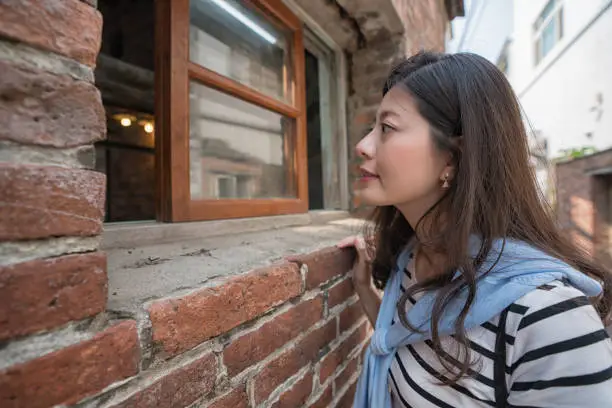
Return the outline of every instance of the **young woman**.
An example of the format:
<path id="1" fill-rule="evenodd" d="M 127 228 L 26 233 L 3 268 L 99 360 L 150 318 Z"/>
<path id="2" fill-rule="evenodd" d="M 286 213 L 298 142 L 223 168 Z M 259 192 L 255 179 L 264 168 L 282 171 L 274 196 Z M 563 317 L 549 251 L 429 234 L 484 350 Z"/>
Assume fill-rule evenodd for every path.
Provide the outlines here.
<path id="1" fill-rule="evenodd" d="M 393 69 L 385 85 L 374 128 L 357 144 L 357 154 L 363 159 L 357 193 L 364 203 L 374 206 L 373 230 L 366 233 L 370 240 L 352 236 L 340 243 L 339 247 L 356 247 L 358 255 L 353 271 L 353 280 L 366 314 L 375 327 L 355 397 L 356 408 L 417 407 L 567 407 L 612 408 L 612 345 L 602 322 L 608 317 L 611 297 L 610 273 L 571 243 L 568 237 L 560 232 L 539 193 L 530 162 L 527 140 L 518 102 L 503 74 L 493 64 L 474 54 L 447 55 L 424 52 L 406 59 Z"/>

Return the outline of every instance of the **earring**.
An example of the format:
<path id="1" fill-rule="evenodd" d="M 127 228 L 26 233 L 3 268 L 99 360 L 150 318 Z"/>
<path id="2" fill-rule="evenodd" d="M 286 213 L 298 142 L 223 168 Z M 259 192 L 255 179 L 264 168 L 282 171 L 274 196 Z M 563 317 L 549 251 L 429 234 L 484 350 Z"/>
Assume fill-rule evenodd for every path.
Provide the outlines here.
<path id="1" fill-rule="evenodd" d="M 444 175 L 444 182 L 442 186 L 443 189 L 447 189 L 451 186 L 450 185 L 448 181 L 448 177 L 449 177 L 448 173 Z"/>

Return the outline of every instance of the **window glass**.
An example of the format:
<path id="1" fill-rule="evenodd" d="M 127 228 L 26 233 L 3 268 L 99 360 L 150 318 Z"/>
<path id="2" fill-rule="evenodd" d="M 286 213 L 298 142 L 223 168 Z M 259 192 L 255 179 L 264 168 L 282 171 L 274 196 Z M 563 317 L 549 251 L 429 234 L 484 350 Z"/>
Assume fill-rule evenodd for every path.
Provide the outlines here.
<path id="1" fill-rule="evenodd" d="M 235 1 L 229 0 L 190 0 L 190 29 L 189 48 L 191 61 L 252 88 L 262 93 L 287 103 L 292 103 L 291 83 L 292 73 L 290 45 L 291 35 L 270 22 L 270 17 L 267 18 Z"/>
<path id="2" fill-rule="evenodd" d="M 542 32 L 542 57 L 546 56 L 551 49 L 552 49 L 555 44 L 556 40 L 555 29 L 556 23 L 555 25 L 555 20 L 551 20 L 546 26 Z"/>
<path id="3" fill-rule="evenodd" d="M 192 199 L 220 199 L 237 198 L 241 199 L 264 198 L 296 198 L 293 184 L 294 120 L 192 81 L 190 85 L 190 190 Z"/>

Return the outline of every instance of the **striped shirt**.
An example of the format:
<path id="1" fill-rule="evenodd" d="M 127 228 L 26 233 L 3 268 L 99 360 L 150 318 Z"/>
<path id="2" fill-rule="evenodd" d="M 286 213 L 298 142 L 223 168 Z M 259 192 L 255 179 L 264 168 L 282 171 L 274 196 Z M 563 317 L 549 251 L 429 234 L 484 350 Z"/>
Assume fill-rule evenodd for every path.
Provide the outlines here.
<path id="1" fill-rule="evenodd" d="M 548 408 L 571 407 L 612 408 L 612 344 L 597 313 L 582 292 L 562 282 L 556 281 L 533 290 L 508 308 L 505 321 L 506 357 L 505 377 L 508 394 L 508 408 Z M 468 375 L 450 387 L 439 381 L 446 374 L 433 349 L 434 344 L 430 341 L 399 347 L 389 371 L 389 382 L 393 408 L 428 408 L 433 407 L 456 408 L 496 407 L 494 373 L 495 347 L 500 315 L 479 327 L 468 330 L 467 334 L 474 363 Z M 454 361 L 460 348 L 452 336 L 442 338 L 445 360 Z M 405 270 L 402 290 L 414 283 L 412 261 Z M 412 297 L 407 304 L 407 309 L 416 301 Z M 401 324 L 396 313 L 393 324 Z"/>

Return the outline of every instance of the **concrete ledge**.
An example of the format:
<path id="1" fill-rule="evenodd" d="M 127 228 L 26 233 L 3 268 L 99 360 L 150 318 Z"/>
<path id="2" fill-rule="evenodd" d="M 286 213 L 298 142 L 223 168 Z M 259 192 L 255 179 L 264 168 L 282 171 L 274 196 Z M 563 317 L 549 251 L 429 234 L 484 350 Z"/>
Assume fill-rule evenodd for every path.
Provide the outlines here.
<path id="1" fill-rule="evenodd" d="M 211 233 L 207 236 L 185 240 L 174 240 L 169 243 L 150 245 L 141 245 L 138 239 L 133 240 L 130 248 L 107 249 L 109 288 L 109 297 L 108 308 L 113 311 L 130 313 L 141 309 L 145 302 L 170 296 L 175 296 L 208 286 L 223 277 L 244 273 L 254 269 L 267 266 L 282 261 L 283 257 L 292 254 L 303 254 L 334 245 L 342 238 L 360 232 L 363 226 L 363 220 L 346 218 L 319 223 L 311 222 L 304 225 L 280 227 L 281 221 L 267 225 L 276 225 L 275 229 L 246 232 L 233 223 L 222 227 L 227 231 L 233 227 L 233 233 L 217 236 L 221 232 L 210 227 L 216 234 Z M 306 214 L 301 217 L 285 219 L 284 222 L 293 222 L 304 221 L 303 217 L 310 219 L 310 215 Z M 316 215 L 313 220 L 324 220 L 332 215 Z M 256 223 L 248 224 L 253 228 L 260 224 Z M 147 234 L 145 229 L 137 235 Z M 190 235 L 196 232 L 190 230 Z"/>
<path id="2" fill-rule="evenodd" d="M 347 211 L 312 211 L 308 213 L 290 215 L 209 221 L 181 223 L 159 223 L 154 221 L 138 222 L 129 222 L 105 224 L 101 246 L 104 250 L 123 248 L 129 248 L 168 243 L 184 240 L 196 239 L 276 229 L 302 225 L 317 224 L 350 217 Z"/>

